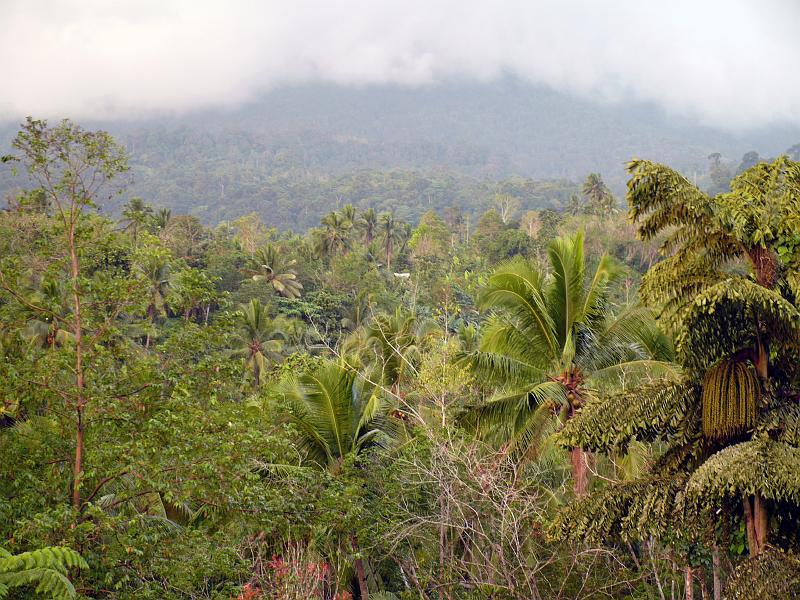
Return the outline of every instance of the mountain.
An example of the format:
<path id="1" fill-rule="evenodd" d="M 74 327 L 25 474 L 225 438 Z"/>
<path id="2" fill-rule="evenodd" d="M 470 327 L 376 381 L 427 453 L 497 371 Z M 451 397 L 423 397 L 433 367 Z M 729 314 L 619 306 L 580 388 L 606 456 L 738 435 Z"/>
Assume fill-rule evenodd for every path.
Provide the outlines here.
<path id="1" fill-rule="evenodd" d="M 618 195 L 624 192 L 625 162 L 636 156 L 665 162 L 700 180 L 706 175 L 708 153 L 719 152 L 735 167 L 743 153 L 754 149 L 764 156 L 774 156 L 800 140 L 800 128 L 784 127 L 734 134 L 706 127 L 691 119 L 669 115 L 651 105 L 630 102 L 612 103 L 577 97 L 510 79 L 488 84 L 457 82 L 419 87 L 376 86 L 359 88 L 314 84 L 277 89 L 242 107 L 101 123 L 82 122 L 86 128 L 105 128 L 116 136 L 130 151 L 133 180 L 129 194 L 213 222 L 255 211 L 268 223 L 301 230 L 318 222 L 318 217 L 342 202 L 398 209 L 413 219 L 426 209 L 456 205 L 473 212 L 487 207 L 498 185 L 539 189 L 524 201 L 523 208 L 557 207 L 589 172 L 600 172 Z M 20 184 L 6 166 L 0 173 L 0 194 Z M 5 145 L 16 129 L 8 126 L 0 129 L 0 139 Z M 118 210 L 119 202 L 105 209 Z"/>

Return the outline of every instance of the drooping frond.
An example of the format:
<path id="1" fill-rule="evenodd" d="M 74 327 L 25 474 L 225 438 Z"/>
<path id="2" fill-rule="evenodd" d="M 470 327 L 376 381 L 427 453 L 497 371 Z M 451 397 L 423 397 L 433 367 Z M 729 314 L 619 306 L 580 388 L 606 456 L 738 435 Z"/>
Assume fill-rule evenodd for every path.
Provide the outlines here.
<path id="1" fill-rule="evenodd" d="M 525 328 L 530 339 L 540 345 L 551 361 L 561 354 L 550 305 L 544 287 L 545 275 L 530 263 L 521 259 L 515 259 L 497 268 L 489 279 L 486 288 L 481 292 L 478 302 L 479 307 L 505 311 L 515 324 Z"/>
<path id="2" fill-rule="evenodd" d="M 763 418 L 757 429 L 758 433 L 764 433 L 777 440 L 796 447 L 800 447 L 800 404 L 795 403 L 791 403 L 769 412 Z"/>
<path id="3" fill-rule="evenodd" d="M 587 542 L 606 543 L 612 540 L 643 540 L 651 536 L 660 537 L 680 530 L 693 515 L 684 510 L 683 498 L 686 478 L 680 475 L 660 477 L 656 475 L 609 485 L 576 502 L 571 503 L 560 511 L 549 529 L 549 534 L 553 539 L 583 543 Z"/>
<path id="4" fill-rule="evenodd" d="M 661 318 L 675 330 L 680 330 L 683 317 L 697 295 L 728 277 L 719 269 L 719 265 L 702 255 L 681 251 L 652 266 L 643 278 L 639 294 L 646 305 L 659 308 Z"/>
<path id="5" fill-rule="evenodd" d="M 753 495 L 757 493 L 765 498 L 775 500 L 790 500 L 796 504 L 800 503 L 800 449 L 781 442 L 759 438 L 726 447 L 713 455 L 692 474 L 686 490 L 698 501 L 708 500 L 717 501 L 727 497 L 739 497 L 743 494 Z"/>
<path id="6" fill-rule="evenodd" d="M 634 160 L 629 163 L 627 168 L 631 176 L 628 182 L 629 219 L 638 225 L 639 236 L 644 240 L 651 240 L 663 231 L 673 228 L 679 228 L 686 232 L 682 234 L 683 239 L 699 238 L 713 229 L 715 215 L 711 199 L 681 174 L 667 166 L 646 160 Z M 672 249 L 664 247 L 665 253 Z"/>
<path id="7" fill-rule="evenodd" d="M 536 431 L 542 431 L 542 419 L 548 414 L 554 418 L 566 401 L 566 391 L 561 383 L 550 381 L 530 385 L 526 388 L 501 392 L 487 402 L 469 409 L 462 415 L 461 420 L 464 425 L 478 430 L 483 437 L 488 437 L 500 443 L 509 444 L 513 451 L 525 454 L 528 449 L 523 444 L 531 444 L 531 435 Z"/>
<path id="8" fill-rule="evenodd" d="M 735 600 L 751 600 L 759 598 L 784 599 L 800 597 L 800 557 L 791 552 L 785 552 L 776 548 L 771 548 L 766 551 L 739 564 L 728 579 L 725 588 L 726 599 Z"/>
<path id="9" fill-rule="evenodd" d="M 697 413 L 699 394 L 699 388 L 688 381 L 672 382 L 661 381 L 653 384 L 636 387 L 625 392 L 590 401 L 582 407 L 557 435 L 558 443 L 566 448 L 581 447 L 595 451 L 607 451 L 626 447 L 632 440 L 649 441 L 667 437 L 678 431 L 690 429 Z"/>
<path id="10" fill-rule="evenodd" d="M 707 289 L 696 297 L 685 319 L 685 327 L 677 338 L 678 352 L 687 366 L 702 369 L 745 347 L 753 347 L 760 330 L 771 339 L 787 343 L 796 342 L 800 337 L 800 311 L 778 293 L 745 278 L 729 278 Z"/>

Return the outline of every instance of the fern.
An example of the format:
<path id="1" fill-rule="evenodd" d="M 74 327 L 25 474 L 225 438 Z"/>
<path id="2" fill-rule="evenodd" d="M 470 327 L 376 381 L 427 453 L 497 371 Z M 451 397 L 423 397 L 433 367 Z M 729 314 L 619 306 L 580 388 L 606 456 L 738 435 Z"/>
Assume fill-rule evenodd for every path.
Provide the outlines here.
<path id="1" fill-rule="evenodd" d="M 56 600 L 75 598 L 76 594 L 74 587 L 67 577 L 67 568 L 80 568 L 85 569 L 89 567 L 78 553 L 70 549 L 61 547 L 49 547 L 14 555 L 0 547 L 0 598 L 6 597 L 12 588 L 34 586 L 35 593 L 47 595 Z"/>

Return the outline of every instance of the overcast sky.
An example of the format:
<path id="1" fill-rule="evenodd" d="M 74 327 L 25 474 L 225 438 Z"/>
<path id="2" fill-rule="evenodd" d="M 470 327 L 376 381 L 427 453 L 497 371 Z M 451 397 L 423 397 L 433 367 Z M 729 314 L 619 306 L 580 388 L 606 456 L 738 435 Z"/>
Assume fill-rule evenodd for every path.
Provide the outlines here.
<path id="1" fill-rule="evenodd" d="M 392 83 L 414 86 L 455 79 L 489 81 L 508 74 L 582 96 L 616 100 L 636 99 L 655 102 L 667 110 L 730 130 L 785 122 L 800 125 L 800 2 L 775 0 L 550 0 L 398 0 L 250 0 L 0 0 L 0 120 L 18 119 L 26 115 L 80 118 L 135 117 L 157 112 L 241 105 L 279 85 L 320 81 L 354 85 Z"/>

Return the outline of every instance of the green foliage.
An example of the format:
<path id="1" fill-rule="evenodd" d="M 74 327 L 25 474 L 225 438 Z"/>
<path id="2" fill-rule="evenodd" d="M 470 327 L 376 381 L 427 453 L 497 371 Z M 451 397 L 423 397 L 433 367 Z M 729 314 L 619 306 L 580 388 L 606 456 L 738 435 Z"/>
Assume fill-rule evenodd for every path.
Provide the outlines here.
<path id="1" fill-rule="evenodd" d="M 59 600 L 76 598 L 76 593 L 74 587 L 67 577 L 67 568 L 88 569 L 88 564 L 78 553 L 68 548 L 58 547 L 48 547 L 14 555 L 0 547 L 0 598 L 5 598 L 14 587 L 34 587 L 34 592 Z"/>

